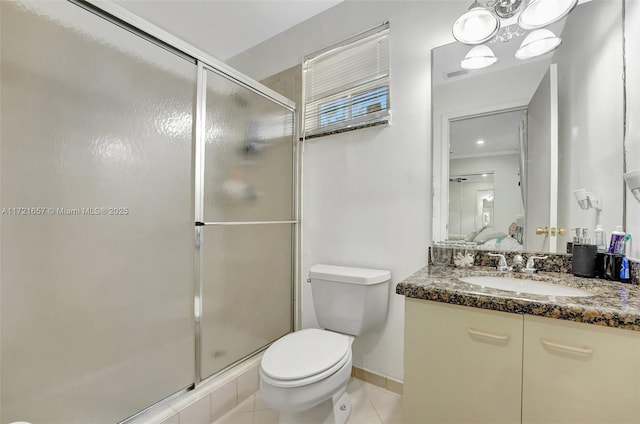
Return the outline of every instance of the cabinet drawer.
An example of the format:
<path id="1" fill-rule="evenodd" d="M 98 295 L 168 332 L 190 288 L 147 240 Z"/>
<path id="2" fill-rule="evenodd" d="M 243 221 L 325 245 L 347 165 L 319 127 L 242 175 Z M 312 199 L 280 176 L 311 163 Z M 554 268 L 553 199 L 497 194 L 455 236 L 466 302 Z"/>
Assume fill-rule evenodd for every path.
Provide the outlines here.
<path id="1" fill-rule="evenodd" d="M 521 417 L 522 327 L 524 318 L 520 315 L 478 309 L 421 300 L 407 299 L 405 305 L 405 360 L 404 407 L 406 422 L 411 423 L 519 423 Z"/>
<path id="2" fill-rule="evenodd" d="M 632 331 L 532 316 L 524 316 L 523 387 L 523 423 L 640 423 L 640 390 L 639 386 L 640 368 L 640 333 Z"/>

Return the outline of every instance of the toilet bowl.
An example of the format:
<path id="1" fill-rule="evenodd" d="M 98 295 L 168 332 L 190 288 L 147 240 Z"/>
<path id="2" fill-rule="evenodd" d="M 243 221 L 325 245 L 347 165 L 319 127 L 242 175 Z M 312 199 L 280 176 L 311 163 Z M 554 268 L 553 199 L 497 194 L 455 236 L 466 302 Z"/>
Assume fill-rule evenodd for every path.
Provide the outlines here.
<path id="1" fill-rule="evenodd" d="M 382 328 L 386 319 L 390 273 L 385 270 L 354 268 L 329 265 L 314 265 L 309 273 L 315 310 L 320 326 L 326 329 L 305 329 L 286 335 L 272 344 L 264 353 L 260 369 L 260 390 L 265 403 L 275 410 L 280 411 L 280 424 L 343 424 L 348 421 L 351 411 L 351 401 L 346 389 L 351 375 L 352 361 L 351 345 L 355 336 Z"/>
<path id="2" fill-rule="evenodd" d="M 346 389 L 351 375 L 352 359 L 351 345 L 353 338 L 348 336 L 320 329 L 307 329 L 289 334 L 275 342 L 264 354 L 260 369 L 260 389 L 264 402 L 280 412 L 280 423 L 332 423 L 341 424 L 346 422 L 350 414 L 351 404 Z"/>

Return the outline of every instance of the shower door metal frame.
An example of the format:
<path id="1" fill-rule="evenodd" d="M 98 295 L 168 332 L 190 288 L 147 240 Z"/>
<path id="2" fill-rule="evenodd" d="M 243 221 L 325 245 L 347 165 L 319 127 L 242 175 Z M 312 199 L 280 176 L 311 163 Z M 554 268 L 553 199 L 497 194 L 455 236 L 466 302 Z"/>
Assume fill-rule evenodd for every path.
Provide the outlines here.
<path id="1" fill-rule="evenodd" d="M 195 176 L 195 207 L 194 211 L 195 219 L 195 244 L 196 248 L 195 263 L 194 299 L 196 370 L 196 385 L 204 380 L 209 380 L 247 358 L 264 350 L 266 346 L 238 359 L 228 366 L 210 376 L 202 377 L 202 328 L 201 324 L 202 312 L 203 280 L 203 253 L 201 246 L 203 228 L 207 226 L 213 226 L 272 225 L 279 224 L 291 225 L 291 250 L 292 254 L 291 263 L 291 270 L 290 329 L 295 329 L 296 323 L 295 305 L 296 301 L 296 281 L 298 281 L 298 255 L 299 249 L 298 237 L 300 220 L 298 203 L 299 195 L 298 141 L 296 131 L 297 118 L 295 106 L 287 105 L 275 100 L 270 96 L 228 73 L 202 61 L 197 60 L 197 84 L 195 122 L 194 126 L 195 142 L 194 168 Z M 291 139 L 292 147 L 292 191 L 291 220 L 247 221 L 205 221 L 204 204 L 206 127 L 207 77 L 207 71 L 212 72 L 243 87 L 260 96 L 277 104 L 293 114 Z"/>
<path id="2" fill-rule="evenodd" d="M 295 102 L 234 69 L 225 63 L 149 22 L 114 2 L 109 0 L 67 0 L 77 5 L 86 8 L 112 22 L 134 32 L 150 41 L 162 46 L 167 47 L 171 50 L 199 62 L 218 73 L 239 83 L 268 99 L 272 100 L 285 108 L 295 112 L 296 108 Z"/>

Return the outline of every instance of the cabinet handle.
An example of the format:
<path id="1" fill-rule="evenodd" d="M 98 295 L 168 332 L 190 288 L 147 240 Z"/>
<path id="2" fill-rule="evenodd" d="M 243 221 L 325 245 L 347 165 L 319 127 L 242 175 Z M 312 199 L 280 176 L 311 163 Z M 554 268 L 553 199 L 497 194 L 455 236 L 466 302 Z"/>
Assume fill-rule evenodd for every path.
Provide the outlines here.
<path id="1" fill-rule="evenodd" d="M 590 348 L 582 348 L 564 345 L 551 342 L 541 337 L 541 343 L 546 347 L 550 349 L 574 355 L 581 356 L 590 356 L 594 351 Z"/>
<path id="2" fill-rule="evenodd" d="M 498 342 L 503 343 L 508 341 L 509 339 L 509 335 L 498 335 L 485 332 L 476 330 L 470 328 L 466 331 L 473 337 L 477 337 L 489 340 L 494 342 Z"/>

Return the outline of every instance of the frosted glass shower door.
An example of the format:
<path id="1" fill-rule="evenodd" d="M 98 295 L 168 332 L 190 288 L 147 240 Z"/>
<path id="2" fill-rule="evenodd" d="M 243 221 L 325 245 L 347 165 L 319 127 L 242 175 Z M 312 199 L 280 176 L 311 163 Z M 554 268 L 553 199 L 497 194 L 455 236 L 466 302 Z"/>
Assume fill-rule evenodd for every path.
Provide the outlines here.
<path id="1" fill-rule="evenodd" d="M 206 99 L 203 212 L 205 225 L 202 230 L 202 275 L 201 374 L 204 379 L 263 347 L 292 330 L 293 227 L 294 165 L 293 112 L 255 92 L 215 72 L 206 70 Z"/>
<path id="2" fill-rule="evenodd" d="M 194 264 L 192 141 L 192 120 L 197 69 L 195 64 L 67 1 L 18 2 L 0 1 L 1 61 L 1 119 L 0 128 L 1 218 L 1 422 L 26 421 L 34 423 L 117 423 L 195 382 L 193 298 Z"/>

